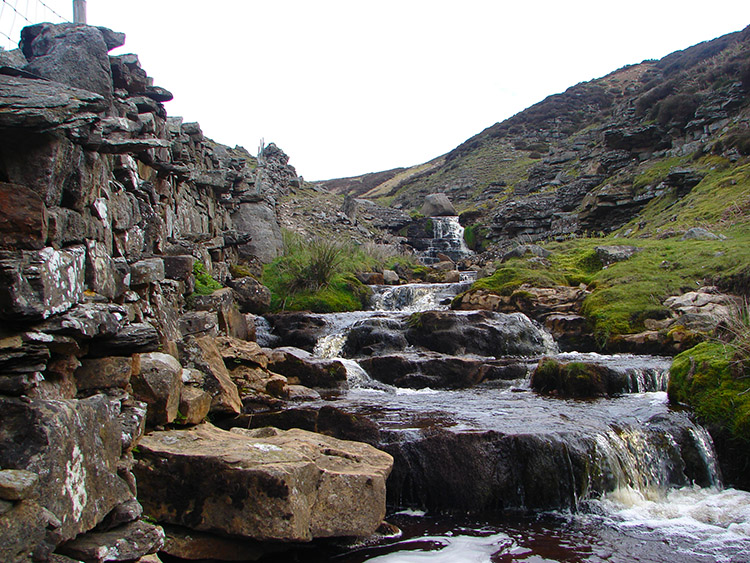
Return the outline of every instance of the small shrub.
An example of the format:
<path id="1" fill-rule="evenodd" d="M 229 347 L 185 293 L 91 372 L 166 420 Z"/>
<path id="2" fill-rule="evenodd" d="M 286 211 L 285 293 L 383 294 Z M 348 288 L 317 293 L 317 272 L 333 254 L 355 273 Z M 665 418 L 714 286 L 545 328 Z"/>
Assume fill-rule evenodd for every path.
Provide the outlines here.
<path id="1" fill-rule="evenodd" d="M 354 273 L 381 269 L 384 253 L 365 247 L 327 239 L 316 239 L 305 241 L 294 235 L 285 232 L 285 254 L 264 268 L 263 282 L 272 292 L 271 310 L 309 310 L 315 312 L 326 312 L 349 311 L 361 309 L 366 305 L 369 298 L 369 289 L 356 279 Z"/>
<path id="2" fill-rule="evenodd" d="M 655 108 L 655 118 L 661 125 L 665 125 L 669 124 L 677 127 L 682 128 L 693 118 L 700 102 L 697 96 L 690 94 L 675 94 L 669 96 L 657 104 Z"/>

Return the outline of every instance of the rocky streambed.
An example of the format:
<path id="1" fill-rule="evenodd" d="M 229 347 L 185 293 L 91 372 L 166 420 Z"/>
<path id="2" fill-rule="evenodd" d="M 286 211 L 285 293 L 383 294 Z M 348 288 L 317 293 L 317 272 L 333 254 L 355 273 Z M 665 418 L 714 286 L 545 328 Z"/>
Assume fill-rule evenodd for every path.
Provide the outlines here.
<path id="1" fill-rule="evenodd" d="M 258 414 L 249 425 L 299 426 L 370 443 L 393 456 L 394 465 L 386 486 L 390 518 L 406 529 L 406 537 L 386 539 L 369 546 L 321 548 L 320 559 L 333 553 L 347 561 L 381 560 L 494 561 L 582 560 L 591 561 L 664 561 L 660 548 L 649 547 L 649 541 L 671 542 L 686 561 L 722 560 L 739 562 L 750 545 L 747 492 L 724 490 L 710 436 L 685 413 L 670 406 L 666 394 L 670 358 L 651 356 L 559 353 L 548 334 L 521 314 L 447 311 L 438 300 L 425 299 L 423 286 L 398 288 L 402 300 L 393 299 L 394 288 L 376 289 L 373 306 L 398 303 L 403 311 L 379 311 L 313 316 L 305 326 L 313 355 L 339 359 L 347 369 L 347 385 L 323 391 L 320 399 L 273 413 Z M 543 394 L 532 389 L 532 376 L 543 356 L 564 364 L 594 366 L 605 382 L 592 397 L 569 397 L 555 390 Z M 283 344 L 287 334 L 299 335 L 302 324 L 293 329 L 271 318 L 278 329 L 259 333 L 259 339 Z M 415 301 L 430 302 L 431 310 L 415 314 Z M 443 296 L 461 287 L 434 286 L 434 293 Z M 694 511 L 687 508 L 691 494 L 698 500 Z"/>

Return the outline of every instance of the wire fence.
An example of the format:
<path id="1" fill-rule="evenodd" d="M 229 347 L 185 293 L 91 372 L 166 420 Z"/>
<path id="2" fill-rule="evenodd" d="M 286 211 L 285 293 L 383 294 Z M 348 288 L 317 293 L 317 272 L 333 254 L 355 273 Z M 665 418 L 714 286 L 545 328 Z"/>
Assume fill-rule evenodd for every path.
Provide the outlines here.
<path id="1" fill-rule="evenodd" d="M 26 26 L 42 22 L 61 23 L 73 20 L 71 0 L 0 0 L 0 50 L 10 50 L 18 47 L 21 29 Z"/>

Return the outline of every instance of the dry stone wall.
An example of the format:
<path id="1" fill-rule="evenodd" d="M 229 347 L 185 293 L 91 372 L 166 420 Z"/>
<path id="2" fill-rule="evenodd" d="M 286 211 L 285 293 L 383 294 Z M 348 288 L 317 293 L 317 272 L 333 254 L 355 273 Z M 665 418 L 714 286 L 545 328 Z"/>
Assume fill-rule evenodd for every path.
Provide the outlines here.
<path id="1" fill-rule="evenodd" d="M 134 54 L 111 56 L 107 52 L 123 44 L 125 36 L 107 29 L 71 24 L 40 24 L 24 29 L 19 51 L 0 53 L 0 560 L 8 562 L 66 560 L 61 553 L 82 561 L 134 561 L 163 547 L 162 528 L 141 520 L 142 509 L 137 499 L 134 450 L 148 425 L 199 423 L 210 410 L 239 414 L 243 404 L 212 339 L 201 333 L 185 338 L 198 321 L 186 319 L 186 304 L 195 287 L 194 265 L 199 262 L 222 283 L 230 281 L 230 264 L 271 260 L 280 252 L 281 239 L 275 200 L 300 182 L 286 155 L 275 145 L 266 146 L 260 163 L 242 148 L 224 147 L 204 137 L 199 125 L 168 116 L 164 104 L 173 96 L 150 79 Z M 205 331 L 245 337 L 253 330 L 230 288 L 196 312 Z M 261 312 L 264 293 L 258 283 L 235 281 L 237 287 L 258 287 L 242 300 L 243 311 Z"/>

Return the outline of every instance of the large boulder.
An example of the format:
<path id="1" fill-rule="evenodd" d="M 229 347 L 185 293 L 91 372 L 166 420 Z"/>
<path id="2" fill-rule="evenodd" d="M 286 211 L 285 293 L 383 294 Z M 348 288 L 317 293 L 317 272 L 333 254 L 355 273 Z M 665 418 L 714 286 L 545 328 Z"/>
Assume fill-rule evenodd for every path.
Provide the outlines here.
<path id="1" fill-rule="evenodd" d="M 273 429 L 223 431 L 206 423 L 188 430 L 155 432 L 142 438 L 136 472 L 140 496 L 145 512 L 158 521 L 195 529 L 260 540 L 307 541 L 317 537 L 366 536 L 375 531 L 385 515 L 385 481 L 392 467 L 392 457 L 368 445 L 340 440 L 300 430 L 281 431 Z"/>
<path id="2" fill-rule="evenodd" d="M 312 352 L 327 325 L 325 320 L 318 315 L 302 312 L 284 312 L 265 316 L 272 328 L 272 340 L 282 342 L 287 346 L 292 346 Z"/>
<path id="3" fill-rule="evenodd" d="M 598 259 L 599 259 L 604 267 L 614 263 L 628 260 L 643 249 L 641 248 L 629 245 L 610 245 L 606 246 L 597 246 L 594 250 Z"/>
<path id="4" fill-rule="evenodd" d="M 406 326 L 403 320 L 385 317 L 376 317 L 357 321 L 348 332 L 343 350 L 344 356 L 349 357 L 387 353 L 404 350 L 409 344 L 404 334 Z"/>
<path id="5" fill-rule="evenodd" d="M 402 388 L 463 388 L 473 386 L 483 381 L 501 379 L 508 380 L 525 378 L 528 372 L 525 362 L 511 359 L 489 360 L 485 358 L 449 356 L 435 353 L 405 354 L 375 356 L 360 360 L 359 364 L 373 379 Z"/>
<path id="6" fill-rule="evenodd" d="M 275 348 L 271 354 L 268 369 L 309 387 L 322 387 L 331 388 L 336 387 L 346 380 L 347 371 L 344 365 L 339 360 L 322 359 L 313 357 L 310 353 L 304 350 L 292 347 Z"/>
<path id="7" fill-rule="evenodd" d="M 421 313 L 416 313 L 409 318 L 406 338 L 411 344 L 444 354 L 455 355 L 473 354 L 498 357 L 512 355 L 530 356 L 543 354 L 552 350 L 554 344 L 549 336 L 526 316 L 520 313 L 505 314 L 482 311 L 461 312 L 455 311 L 428 311 Z"/>
<path id="8" fill-rule="evenodd" d="M 425 217 L 450 216 L 456 216 L 457 213 L 453 205 L 446 194 L 442 193 L 428 194 L 420 211 Z"/>
<path id="9" fill-rule="evenodd" d="M 532 374 L 530 383 L 532 388 L 540 393 L 568 397 L 591 397 L 611 395 L 633 392 L 643 392 L 666 391 L 670 361 L 659 357 L 647 356 L 637 357 L 619 356 L 608 362 L 602 362 L 600 356 L 578 358 L 576 362 L 558 358 L 542 358 Z"/>
<path id="10" fill-rule="evenodd" d="M 282 254 L 283 244 L 281 231 L 275 210 L 265 202 L 257 202 L 255 203 L 241 203 L 231 217 L 233 223 L 238 231 L 247 233 L 252 237 L 251 241 L 239 247 L 240 254 L 247 257 L 256 256 L 265 263 L 270 262 Z"/>

